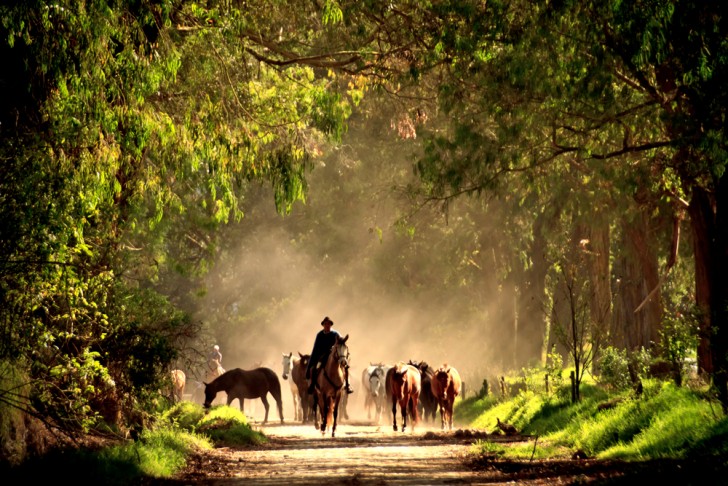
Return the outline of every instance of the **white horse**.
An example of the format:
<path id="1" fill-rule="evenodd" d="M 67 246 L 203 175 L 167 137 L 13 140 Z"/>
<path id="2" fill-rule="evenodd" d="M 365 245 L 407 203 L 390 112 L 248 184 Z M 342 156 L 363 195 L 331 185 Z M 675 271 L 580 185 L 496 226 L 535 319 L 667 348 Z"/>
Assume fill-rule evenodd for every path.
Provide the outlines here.
<path id="1" fill-rule="evenodd" d="M 183 395 L 185 388 L 186 380 L 186 376 L 183 371 L 178 369 L 171 370 L 171 377 L 173 389 L 172 398 L 175 403 L 179 403 L 183 399 Z"/>
<path id="2" fill-rule="evenodd" d="M 382 364 L 369 364 L 371 365 L 364 369 L 362 373 L 362 381 L 365 398 L 365 407 L 367 410 L 367 418 L 371 420 L 371 410 L 373 406 L 375 411 L 375 422 L 379 423 L 383 409 L 387 402 L 386 397 L 386 391 L 385 380 L 387 371 L 392 367 Z"/>
<path id="3" fill-rule="evenodd" d="M 294 366 L 297 366 L 300 361 L 300 356 L 293 356 L 292 352 L 288 354 L 283 353 L 282 364 L 283 371 L 282 376 L 284 380 L 288 380 L 289 375 L 291 375 L 290 383 L 290 387 L 293 399 L 294 415 L 294 420 L 303 420 L 303 409 L 300 400 L 300 396 L 298 388 L 291 374 Z"/>

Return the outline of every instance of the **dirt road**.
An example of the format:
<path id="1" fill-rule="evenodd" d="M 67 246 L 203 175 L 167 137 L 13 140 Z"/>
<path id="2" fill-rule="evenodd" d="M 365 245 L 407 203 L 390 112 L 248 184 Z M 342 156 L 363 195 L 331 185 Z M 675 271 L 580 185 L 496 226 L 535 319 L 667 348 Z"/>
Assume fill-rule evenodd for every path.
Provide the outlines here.
<path id="1" fill-rule="evenodd" d="M 418 427 L 416 431 L 394 432 L 390 426 L 378 426 L 365 422 L 349 422 L 338 426 L 336 438 L 324 437 L 310 425 L 273 424 L 253 426 L 270 438 L 265 445 L 242 448 L 220 447 L 193 457 L 184 471 L 173 480 L 149 481 L 150 485 L 286 485 L 432 485 L 455 484 L 497 484 L 510 483 L 522 485 L 583 484 L 633 484 L 650 483 L 659 478 L 680 484 L 701 484 L 692 482 L 696 477 L 723 477 L 727 470 L 723 461 L 703 463 L 660 461 L 641 463 L 589 460 L 527 461 L 481 460 L 477 464 L 467 458 L 467 453 L 478 436 L 491 441 L 504 441 L 508 438 L 489 436 L 482 431 L 459 431 L 443 433 L 437 428 Z"/>
<path id="2" fill-rule="evenodd" d="M 337 426 L 337 437 L 323 436 L 310 425 L 254 425 L 270 439 L 266 445 L 245 449 L 217 448 L 209 454 L 195 458 L 183 477 L 179 478 L 179 484 L 229 485 L 234 484 L 286 484 L 290 485 L 337 484 L 385 484 L 389 485 L 477 483 L 477 475 L 463 465 L 461 458 L 470 446 L 471 441 L 455 439 L 454 434 L 433 433 L 431 429 L 419 428 L 414 432 L 395 432 L 389 427 L 358 423 L 348 423 Z"/>

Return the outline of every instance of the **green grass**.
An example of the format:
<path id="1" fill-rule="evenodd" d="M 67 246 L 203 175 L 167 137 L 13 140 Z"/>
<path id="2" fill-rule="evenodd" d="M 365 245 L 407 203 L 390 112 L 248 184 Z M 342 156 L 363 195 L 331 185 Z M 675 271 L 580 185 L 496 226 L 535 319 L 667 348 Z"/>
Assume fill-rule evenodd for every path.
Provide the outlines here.
<path id="1" fill-rule="evenodd" d="M 728 419 L 723 415 L 720 405 L 704 393 L 677 387 L 673 384 L 654 380 L 645 380 L 642 397 L 634 398 L 631 391 L 609 394 L 593 383 L 582 384 L 580 402 L 573 404 L 562 394 L 523 392 L 507 401 L 492 398 L 470 399 L 457 403 L 455 414 L 460 423 L 492 432 L 495 428 L 497 418 L 516 426 L 521 433 L 537 437 L 535 450 L 534 441 L 495 445 L 482 441 L 474 446 L 473 453 L 493 457 L 494 448 L 503 448 L 498 455 L 513 458 L 557 458 L 570 457 L 576 450 L 582 450 L 592 458 L 638 460 L 665 458 L 681 459 L 700 456 L 728 456 Z M 599 410 L 599 404 L 612 403 L 611 409 Z"/>
<path id="2" fill-rule="evenodd" d="M 248 423 L 245 415 L 237 409 L 222 405 L 213 407 L 197 424 L 197 430 L 209 437 L 217 444 L 234 445 L 257 444 L 265 443 L 266 439 L 264 435 L 256 431 L 252 430 Z"/>
<path id="3" fill-rule="evenodd" d="M 100 449 L 76 448 L 56 451 L 39 458 L 30 460 L 8 471 L 0 471 L 3 478 L 9 478 L 8 484 L 46 479 L 51 476 L 59 480 L 72 480 L 77 484 L 102 484 L 114 486 L 138 483 L 145 478 L 169 478 L 183 469 L 190 454 L 196 451 L 211 449 L 215 444 L 236 445 L 259 444 L 266 440 L 265 436 L 251 429 L 244 414 L 236 409 L 225 406 L 213 407 L 208 413 L 199 405 L 188 402 L 182 402 L 161 413 L 153 428 L 143 431 L 137 441 L 120 441 Z"/>

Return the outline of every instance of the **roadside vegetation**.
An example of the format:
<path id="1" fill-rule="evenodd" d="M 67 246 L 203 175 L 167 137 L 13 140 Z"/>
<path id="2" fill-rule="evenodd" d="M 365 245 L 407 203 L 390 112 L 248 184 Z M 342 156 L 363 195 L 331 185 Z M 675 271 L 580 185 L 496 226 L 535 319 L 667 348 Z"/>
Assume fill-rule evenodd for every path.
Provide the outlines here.
<path id="1" fill-rule="evenodd" d="M 145 478 L 169 478 L 182 470 L 193 454 L 209 450 L 217 445 L 236 446 L 264 443 L 266 438 L 251 428 L 244 414 L 232 407 L 221 406 L 213 407 L 207 414 L 200 405 L 185 401 L 177 404 L 157 415 L 154 425 L 144 430 L 133 440 L 102 440 L 91 446 L 65 448 L 28 461 L 3 473 L 3 477 L 25 481 L 46 478 L 51 474 L 58 479 L 68 478 L 83 484 L 99 484 L 116 485 L 137 484 Z"/>
<path id="2" fill-rule="evenodd" d="M 473 453 L 481 458 L 520 460 L 589 458 L 637 461 L 663 459 L 728 458 L 728 418 L 723 414 L 720 403 L 707 387 L 695 382 L 693 386 L 678 387 L 671 381 L 649 378 L 642 380 L 641 392 L 627 385 L 617 390 L 603 379 L 599 382 L 589 376 L 581 387 L 580 399 L 573 403 L 568 385 L 547 392 L 540 386 L 523 389 L 510 397 L 480 394 L 458 402 L 455 413 L 461 424 L 498 433 L 497 420 L 514 426 L 521 435 L 531 436 L 533 440 L 514 442 L 480 440 L 473 446 Z M 523 383 L 524 374 L 506 381 Z M 532 371 L 529 377 L 536 383 L 535 377 L 543 374 Z"/>

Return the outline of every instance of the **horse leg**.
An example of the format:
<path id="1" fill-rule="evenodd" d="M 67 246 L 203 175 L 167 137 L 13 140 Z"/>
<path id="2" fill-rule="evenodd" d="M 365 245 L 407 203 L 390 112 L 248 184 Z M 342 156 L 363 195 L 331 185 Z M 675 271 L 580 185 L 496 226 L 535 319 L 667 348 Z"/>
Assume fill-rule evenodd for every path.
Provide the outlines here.
<path id="1" fill-rule="evenodd" d="M 438 399 L 441 418 L 441 429 L 445 431 L 446 417 L 446 413 L 443 401 Z"/>
<path id="2" fill-rule="evenodd" d="M 395 397 L 393 397 L 392 404 L 393 425 L 393 430 L 396 431 L 398 430 L 396 416 L 396 412 L 397 402 Z"/>
<path id="3" fill-rule="evenodd" d="M 284 422 L 282 397 L 280 393 L 276 393 L 278 394 L 273 394 L 273 396 L 276 402 L 279 415 L 279 418 L 282 425 Z"/>
<path id="4" fill-rule="evenodd" d="M 405 432 L 407 422 L 407 418 L 408 404 L 409 400 L 407 397 L 405 400 L 400 402 L 400 406 L 402 418 L 402 432 Z"/>
<path id="5" fill-rule="evenodd" d="M 316 429 L 319 430 L 318 415 L 318 409 L 321 407 L 318 401 L 318 397 L 315 393 L 312 397 L 312 400 L 310 404 L 311 408 L 311 414 L 310 416 L 313 422 Z"/>
<path id="6" fill-rule="evenodd" d="M 297 421 L 301 419 L 301 415 L 299 411 L 300 404 L 299 403 L 297 392 L 292 394 L 293 401 L 294 415 L 294 420 Z"/>
<path id="7" fill-rule="evenodd" d="M 269 404 L 267 398 L 264 394 L 262 397 L 261 395 L 261 400 L 263 403 L 265 410 L 264 424 L 268 422 Z"/>
<path id="8" fill-rule="evenodd" d="M 454 404 L 451 400 L 451 402 L 449 402 L 448 419 L 449 417 L 449 429 L 452 430 L 453 426 L 453 412 Z"/>
<path id="9" fill-rule="evenodd" d="M 414 432 L 417 422 L 419 409 L 418 406 L 418 401 L 416 396 L 411 396 L 409 402 L 409 419 L 410 417 L 412 431 Z"/>
<path id="10" fill-rule="evenodd" d="M 337 421 L 339 405 L 339 400 L 334 399 L 333 414 L 332 431 L 332 435 L 330 435 L 334 438 L 337 425 Z"/>
<path id="11" fill-rule="evenodd" d="M 319 398 L 319 406 L 321 417 L 321 421 L 320 430 L 322 435 L 324 436 L 327 424 L 328 408 L 328 404 L 325 398 Z"/>

